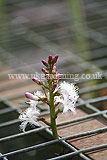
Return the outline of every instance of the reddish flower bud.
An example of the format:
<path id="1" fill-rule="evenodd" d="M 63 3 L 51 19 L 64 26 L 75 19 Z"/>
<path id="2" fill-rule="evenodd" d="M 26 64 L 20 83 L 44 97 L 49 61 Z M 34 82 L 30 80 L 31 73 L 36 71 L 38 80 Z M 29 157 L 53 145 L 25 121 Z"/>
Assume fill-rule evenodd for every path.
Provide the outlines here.
<path id="1" fill-rule="evenodd" d="M 26 98 L 33 100 L 35 100 L 35 96 L 29 92 L 26 92 L 25 94 Z"/>
<path id="2" fill-rule="evenodd" d="M 56 54 L 52 61 L 54 63 L 56 63 L 59 56 L 57 55 L 59 54 Z"/>
<path id="3" fill-rule="evenodd" d="M 42 68 L 42 70 L 44 73 L 48 73 L 46 69 L 44 68 Z"/>
<path id="4" fill-rule="evenodd" d="M 45 102 L 47 99 L 47 97 L 42 98 L 43 101 Z"/>
<path id="5" fill-rule="evenodd" d="M 63 74 L 57 74 L 56 77 L 58 79 L 62 78 L 63 76 Z"/>
<path id="6" fill-rule="evenodd" d="M 51 54 L 48 58 L 48 63 L 51 64 L 52 62 L 52 56 Z"/>
<path id="7" fill-rule="evenodd" d="M 53 68 L 53 69 L 56 74 L 57 69 L 55 65 Z"/>
<path id="8" fill-rule="evenodd" d="M 48 67 L 48 63 L 44 60 L 42 60 L 42 63 L 47 67 Z"/>
<path id="9" fill-rule="evenodd" d="M 52 91 L 54 91 L 57 86 L 57 83 L 54 83 L 51 87 Z"/>
<path id="10" fill-rule="evenodd" d="M 44 76 L 48 79 L 50 79 L 50 75 L 48 74 L 47 74 Z"/>
<path id="11" fill-rule="evenodd" d="M 39 84 L 41 84 L 40 79 L 36 78 L 31 79 L 36 83 Z"/>

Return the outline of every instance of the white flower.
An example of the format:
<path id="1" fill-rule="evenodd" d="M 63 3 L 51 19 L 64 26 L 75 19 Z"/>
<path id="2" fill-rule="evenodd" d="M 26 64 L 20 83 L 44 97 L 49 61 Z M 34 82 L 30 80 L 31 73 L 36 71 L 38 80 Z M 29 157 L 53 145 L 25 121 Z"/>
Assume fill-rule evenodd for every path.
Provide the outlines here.
<path id="1" fill-rule="evenodd" d="M 39 112 L 36 108 L 27 108 L 26 111 L 22 112 L 19 117 L 19 118 L 22 122 L 20 126 L 20 127 L 24 132 L 25 130 L 25 129 L 28 123 L 32 125 L 39 126 L 39 122 L 38 124 L 36 117 L 37 119 L 37 117 L 40 113 Z"/>
<path id="2" fill-rule="evenodd" d="M 74 115 L 75 113 L 76 115 L 75 107 L 75 103 L 71 103 L 73 102 L 67 98 L 69 97 L 65 95 L 62 99 L 62 97 L 57 98 L 57 100 L 55 101 L 62 103 L 63 105 L 63 113 L 67 113 L 70 109 Z"/>
<path id="3" fill-rule="evenodd" d="M 54 98 L 55 104 L 59 103 L 63 103 L 63 99 L 62 95 L 60 96 L 55 96 Z"/>
<path id="4" fill-rule="evenodd" d="M 30 106 L 35 108 L 38 103 L 38 101 L 33 100 L 29 100 L 29 102 L 25 102 L 31 105 Z"/>
<path id="5" fill-rule="evenodd" d="M 76 87 L 73 83 L 69 83 L 64 81 L 65 82 L 62 82 L 59 86 L 60 91 L 63 96 L 68 95 L 69 99 L 71 99 L 73 101 L 77 101 L 77 99 L 79 98 L 78 91 L 77 85 Z"/>
<path id="6" fill-rule="evenodd" d="M 55 99 L 55 103 L 62 103 L 64 108 L 63 109 L 63 113 L 65 113 L 69 111 L 70 109 L 74 115 L 76 113 L 75 108 L 75 104 L 79 96 L 77 90 L 77 89 L 73 83 L 70 84 L 70 83 L 64 81 L 64 82 L 61 83 L 58 88 L 59 88 L 61 95 L 60 96 L 56 96 Z"/>
<path id="7" fill-rule="evenodd" d="M 40 91 L 36 91 L 35 93 L 34 91 L 34 95 L 37 101 L 39 98 L 44 98 L 45 96 L 45 94 L 44 93 Z"/>

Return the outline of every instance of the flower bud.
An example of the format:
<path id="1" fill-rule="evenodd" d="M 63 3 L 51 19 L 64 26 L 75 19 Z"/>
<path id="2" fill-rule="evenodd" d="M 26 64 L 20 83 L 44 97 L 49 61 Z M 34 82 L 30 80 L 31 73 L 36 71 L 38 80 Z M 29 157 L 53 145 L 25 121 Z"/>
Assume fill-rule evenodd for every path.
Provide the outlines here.
<path id="1" fill-rule="evenodd" d="M 54 73 L 55 72 L 56 74 L 57 69 L 55 65 L 53 68 Z"/>
<path id="2" fill-rule="evenodd" d="M 25 94 L 26 98 L 33 100 L 35 100 L 35 96 L 29 92 L 26 92 Z"/>
<path id="3" fill-rule="evenodd" d="M 43 100 L 41 101 L 44 101 L 44 103 L 47 99 L 47 97 L 45 97 L 41 99 Z"/>
<path id="4" fill-rule="evenodd" d="M 44 68 L 42 68 L 42 70 L 44 73 L 48 73 L 46 69 Z"/>
<path id="5" fill-rule="evenodd" d="M 52 91 L 54 91 L 57 86 L 57 83 L 54 83 L 51 87 Z"/>
<path id="6" fill-rule="evenodd" d="M 52 62 L 52 56 L 51 54 L 48 58 L 48 63 L 51 64 Z"/>
<path id="7" fill-rule="evenodd" d="M 31 79 L 36 83 L 39 84 L 41 84 L 40 79 L 36 78 Z"/>
<path id="8" fill-rule="evenodd" d="M 47 74 L 44 76 L 48 79 L 50 79 L 50 75 L 48 74 Z"/>
<path id="9" fill-rule="evenodd" d="M 62 78 L 63 76 L 63 74 L 57 74 L 56 77 L 58 79 Z"/>
<path id="10" fill-rule="evenodd" d="M 54 63 L 56 63 L 59 56 L 57 55 L 59 54 L 56 54 L 52 61 Z"/>
<path id="11" fill-rule="evenodd" d="M 48 67 L 48 63 L 44 60 L 42 60 L 42 63 L 47 67 Z"/>

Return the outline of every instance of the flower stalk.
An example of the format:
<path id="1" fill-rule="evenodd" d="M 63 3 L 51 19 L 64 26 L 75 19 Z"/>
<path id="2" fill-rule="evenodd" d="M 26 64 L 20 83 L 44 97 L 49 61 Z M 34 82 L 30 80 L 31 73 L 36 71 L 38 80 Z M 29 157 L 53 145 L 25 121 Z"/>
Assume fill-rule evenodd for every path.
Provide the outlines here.
<path id="1" fill-rule="evenodd" d="M 56 115 L 54 101 L 54 95 L 51 88 L 51 82 L 49 85 L 50 100 L 50 122 L 51 120 L 50 124 L 51 122 L 51 127 L 53 135 L 54 140 L 55 139 L 58 139 L 59 137 L 57 132 L 56 121 L 57 116 Z M 60 144 L 56 144 L 57 153 L 60 154 L 62 154 L 63 149 L 62 148 Z"/>

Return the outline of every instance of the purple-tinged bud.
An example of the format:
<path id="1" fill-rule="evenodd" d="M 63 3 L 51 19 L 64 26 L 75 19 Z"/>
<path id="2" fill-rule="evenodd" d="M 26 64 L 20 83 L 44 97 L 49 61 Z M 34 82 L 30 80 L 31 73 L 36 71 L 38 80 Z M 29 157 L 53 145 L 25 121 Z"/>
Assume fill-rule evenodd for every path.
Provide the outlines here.
<path id="1" fill-rule="evenodd" d="M 46 69 L 44 68 L 42 68 L 42 70 L 44 73 L 48 73 Z"/>
<path id="2" fill-rule="evenodd" d="M 47 97 L 45 97 L 41 99 L 43 100 L 41 101 L 45 101 L 43 102 L 47 101 Z"/>
<path id="3" fill-rule="evenodd" d="M 44 76 L 48 79 L 50 79 L 50 75 L 48 74 L 47 74 Z"/>
<path id="4" fill-rule="evenodd" d="M 63 74 L 57 74 L 56 77 L 57 79 L 61 79 L 63 76 Z"/>
<path id="5" fill-rule="evenodd" d="M 41 84 L 40 79 L 36 78 L 31 79 L 36 83 L 39 84 Z"/>
<path id="6" fill-rule="evenodd" d="M 26 98 L 33 100 L 35 100 L 35 96 L 29 92 L 26 92 L 25 94 Z"/>
<path id="7" fill-rule="evenodd" d="M 56 66 L 53 66 L 53 69 L 56 74 L 57 69 Z"/>
<path id="8" fill-rule="evenodd" d="M 48 63 L 51 64 L 52 62 L 52 56 L 51 54 L 48 58 Z"/>
<path id="9" fill-rule="evenodd" d="M 57 83 L 54 83 L 51 87 L 52 91 L 54 91 L 57 86 Z"/>
<path id="10" fill-rule="evenodd" d="M 56 63 L 59 56 L 57 55 L 59 54 L 56 54 L 52 61 L 54 63 Z"/>
<path id="11" fill-rule="evenodd" d="M 48 67 L 48 63 L 44 60 L 42 60 L 42 63 L 47 67 Z"/>
<path id="12" fill-rule="evenodd" d="M 39 79 L 37 78 L 33 78 L 32 80 L 39 85 L 45 85 L 45 83 Z"/>

